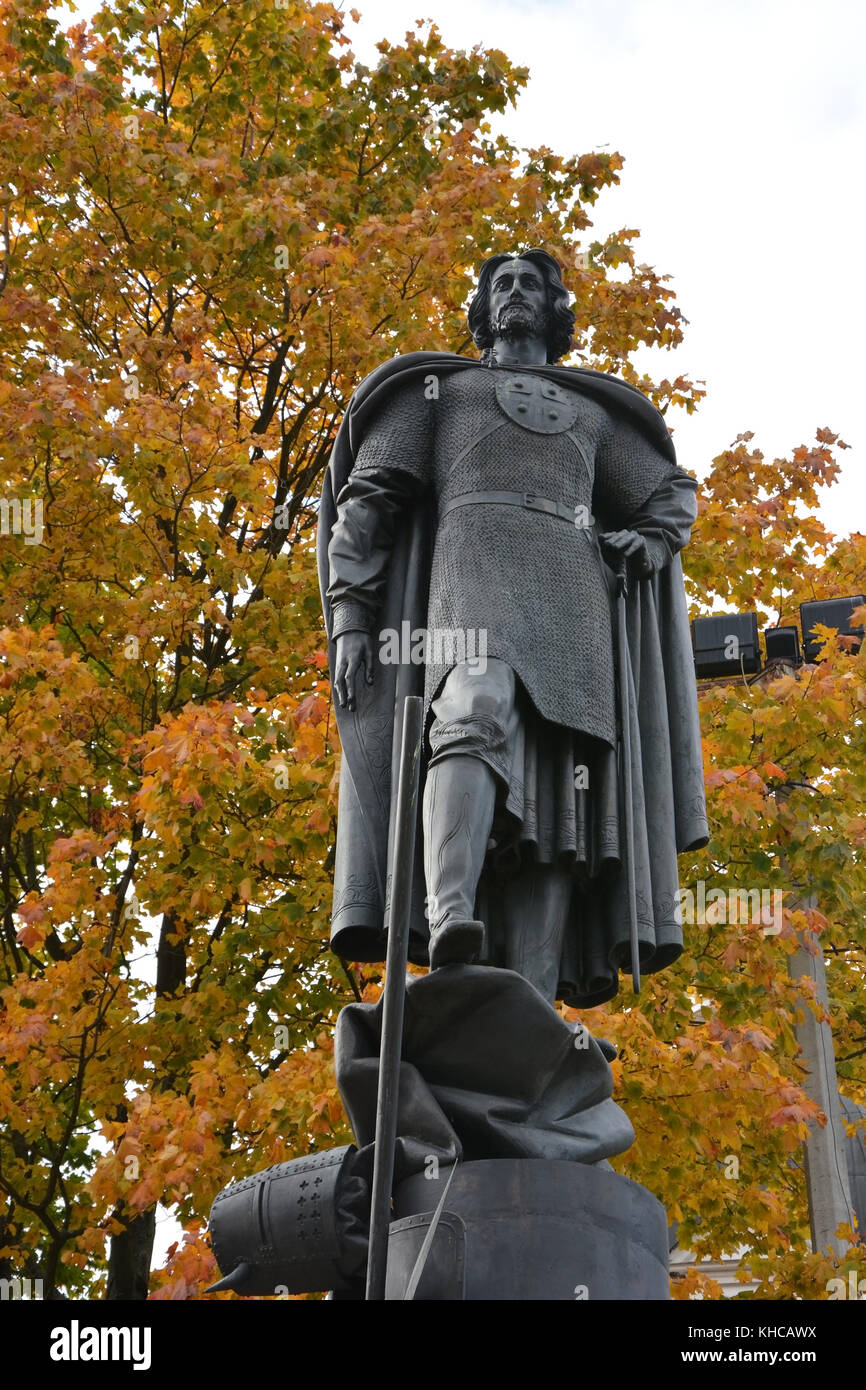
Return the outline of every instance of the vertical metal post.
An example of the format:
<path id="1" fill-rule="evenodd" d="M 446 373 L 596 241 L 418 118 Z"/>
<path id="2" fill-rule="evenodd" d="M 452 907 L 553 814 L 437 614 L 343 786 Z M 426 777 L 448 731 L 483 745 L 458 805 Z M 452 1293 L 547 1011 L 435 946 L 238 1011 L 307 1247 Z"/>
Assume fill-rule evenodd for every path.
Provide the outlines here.
<path id="1" fill-rule="evenodd" d="M 391 896 L 382 1020 L 366 1294 L 367 1301 L 384 1300 L 397 1121 L 404 1007 L 414 863 L 423 711 L 422 697 L 407 696 L 404 703 L 391 874 Z"/>
<path id="2" fill-rule="evenodd" d="M 847 1165 L 846 1136 L 840 1101 L 832 1033 L 829 1024 L 816 1019 L 804 995 L 801 1001 L 803 1019 L 795 1025 L 795 1036 L 802 1050 L 806 1074 L 802 1083 L 805 1094 L 818 1105 L 828 1118 L 825 1127 L 813 1122 L 803 1145 L 804 1168 L 813 1252 L 830 1248 L 840 1256 L 847 1248 L 847 1243 L 836 1236 L 838 1225 L 854 1226 L 856 1221 Z M 788 959 L 788 975 L 794 982 L 805 977 L 815 984 L 815 1000 L 825 1011 L 830 1012 L 823 952 L 819 942 L 809 941 L 806 933 L 797 933 L 801 948 Z M 787 663 L 778 662 L 764 668 L 755 682 L 763 687 L 780 674 L 795 675 L 797 668 Z M 816 896 L 803 892 L 805 884 L 793 883 L 797 895 L 788 903 L 791 911 L 818 906 Z M 785 802 L 796 784 L 789 783 L 778 789 L 775 796 L 780 804 Z M 783 854 L 782 863 L 790 875 L 790 868 Z"/>
<path id="3" fill-rule="evenodd" d="M 847 1241 L 838 1239 L 836 1232 L 840 1224 L 855 1226 L 855 1220 L 848 1173 L 845 1141 L 846 1137 L 839 1096 L 832 1034 L 828 1023 L 817 1021 L 805 997 L 801 1001 L 803 1020 L 795 1026 L 795 1036 L 802 1049 L 807 1072 L 802 1086 L 809 1098 L 817 1103 L 828 1119 L 825 1127 L 813 1122 L 803 1146 L 805 1172 L 813 1250 L 831 1249 L 840 1256 L 848 1249 Z M 811 979 L 816 987 L 816 1001 L 823 1009 L 830 1010 L 823 954 L 819 944 L 818 954 L 814 956 L 800 933 L 801 948 L 787 960 L 791 980 Z M 816 906 L 814 895 L 795 903 L 794 907 Z"/>

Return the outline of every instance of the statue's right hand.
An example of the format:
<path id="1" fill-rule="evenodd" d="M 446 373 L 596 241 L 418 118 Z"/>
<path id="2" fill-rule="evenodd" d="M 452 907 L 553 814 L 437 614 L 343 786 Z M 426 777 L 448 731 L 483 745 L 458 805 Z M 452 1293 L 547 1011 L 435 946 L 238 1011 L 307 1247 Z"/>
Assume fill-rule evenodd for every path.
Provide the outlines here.
<path id="1" fill-rule="evenodd" d="M 361 631 L 346 631 L 336 638 L 336 651 L 334 689 L 338 703 L 342 707 L 351 710 L 355 708 L 355 685 L 357 676 L 362 668 L 368 685 L 373 683 L 373 644 L 371 634 Z"/>

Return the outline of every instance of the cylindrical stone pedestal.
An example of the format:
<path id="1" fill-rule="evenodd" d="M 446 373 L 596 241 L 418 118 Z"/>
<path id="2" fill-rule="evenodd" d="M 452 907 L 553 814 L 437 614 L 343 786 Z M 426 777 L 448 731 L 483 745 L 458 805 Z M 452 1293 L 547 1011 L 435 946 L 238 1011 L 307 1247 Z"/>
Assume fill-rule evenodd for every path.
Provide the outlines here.
<path id="1" fill-rule="evenodd" d="M 462 1163 L 455 1173 L 414 1298 L 423 1301 L 540 1300 L 668 1300 L 668 1225 L 664 1208 L 645 1188 L 604 1168 L 563 1161 L 507 1159 Z M 418 1175 L 401 1184 L 395 1195 L 395 1218 L 390 1227 L 386 1299 L 403 1300 L 450 1169 L 445 1168 L 436 1179 Z"/>

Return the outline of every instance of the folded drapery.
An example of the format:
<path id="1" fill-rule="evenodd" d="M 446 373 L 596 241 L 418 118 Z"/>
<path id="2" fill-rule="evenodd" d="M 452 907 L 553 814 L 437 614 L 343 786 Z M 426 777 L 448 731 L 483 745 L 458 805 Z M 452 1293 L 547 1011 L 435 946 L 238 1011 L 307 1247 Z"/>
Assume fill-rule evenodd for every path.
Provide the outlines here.
<path id="1" fill-rule="evenodd" d="M 459 1156 L 467 1160 L 498 1158 L 555 1159 L 594 1164 L 626 1150 L 634 1140 L 633 1126 L 612 1097 L 613 1079 L 608 1060 L 615 1050 L 564 1020 L 527 981 L 512 971 L 454 964 L 422 977 L 407 977 L 398 1116 L 395 1184 L 430 1169 L 431 1160 L 451 1165 Z M 342 1010 L 335 1033 L 338 1087 L 360 1149 L 374 1141 L 382 1005 L 352 1004 Z"/>

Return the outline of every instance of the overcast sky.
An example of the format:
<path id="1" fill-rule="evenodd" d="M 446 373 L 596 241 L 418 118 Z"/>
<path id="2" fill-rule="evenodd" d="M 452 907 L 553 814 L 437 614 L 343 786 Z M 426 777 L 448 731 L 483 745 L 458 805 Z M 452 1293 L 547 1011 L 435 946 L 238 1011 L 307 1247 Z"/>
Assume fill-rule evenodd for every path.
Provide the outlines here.
<path id="1" fill-rule="evenodd" d="M 700 475 L 740 431 L 751 429 L 765 454 L 775 457 L 813 440 L 816 427 L 828 425 L 853 447 L 842 455 L 842 478 L 826 495 L 824 521 L 839 533 L 866 529 L 866 408 L 860 379 L 865 312 L 862 217 L 866 135 L 864 59 L 866 6 L 853 0 L 718 0 L 409 0 L 350 0 L 363 16 L 360 25 L 346 25 L 356 51 L 369 62 L 377 38 L 400 39 L 415 18 L 432 17 L 450 46 L 494 45 L 531 71 L 530 85 L 501 126 L 520 145 L 546 144 L 563 155 L 609 147 L 625 157 L 620 186 L 602 194 L 594 212 L 596 229 L 639 228 L 638 259 L 671 276 L 679 306 L 689 321 L 684 344 L 675 354 L 649 353 L 637 364 L 661 376 L 682 372 L 706 381 L 708 395 L 696 416 L 670 411 L 680 460 Z"/>

